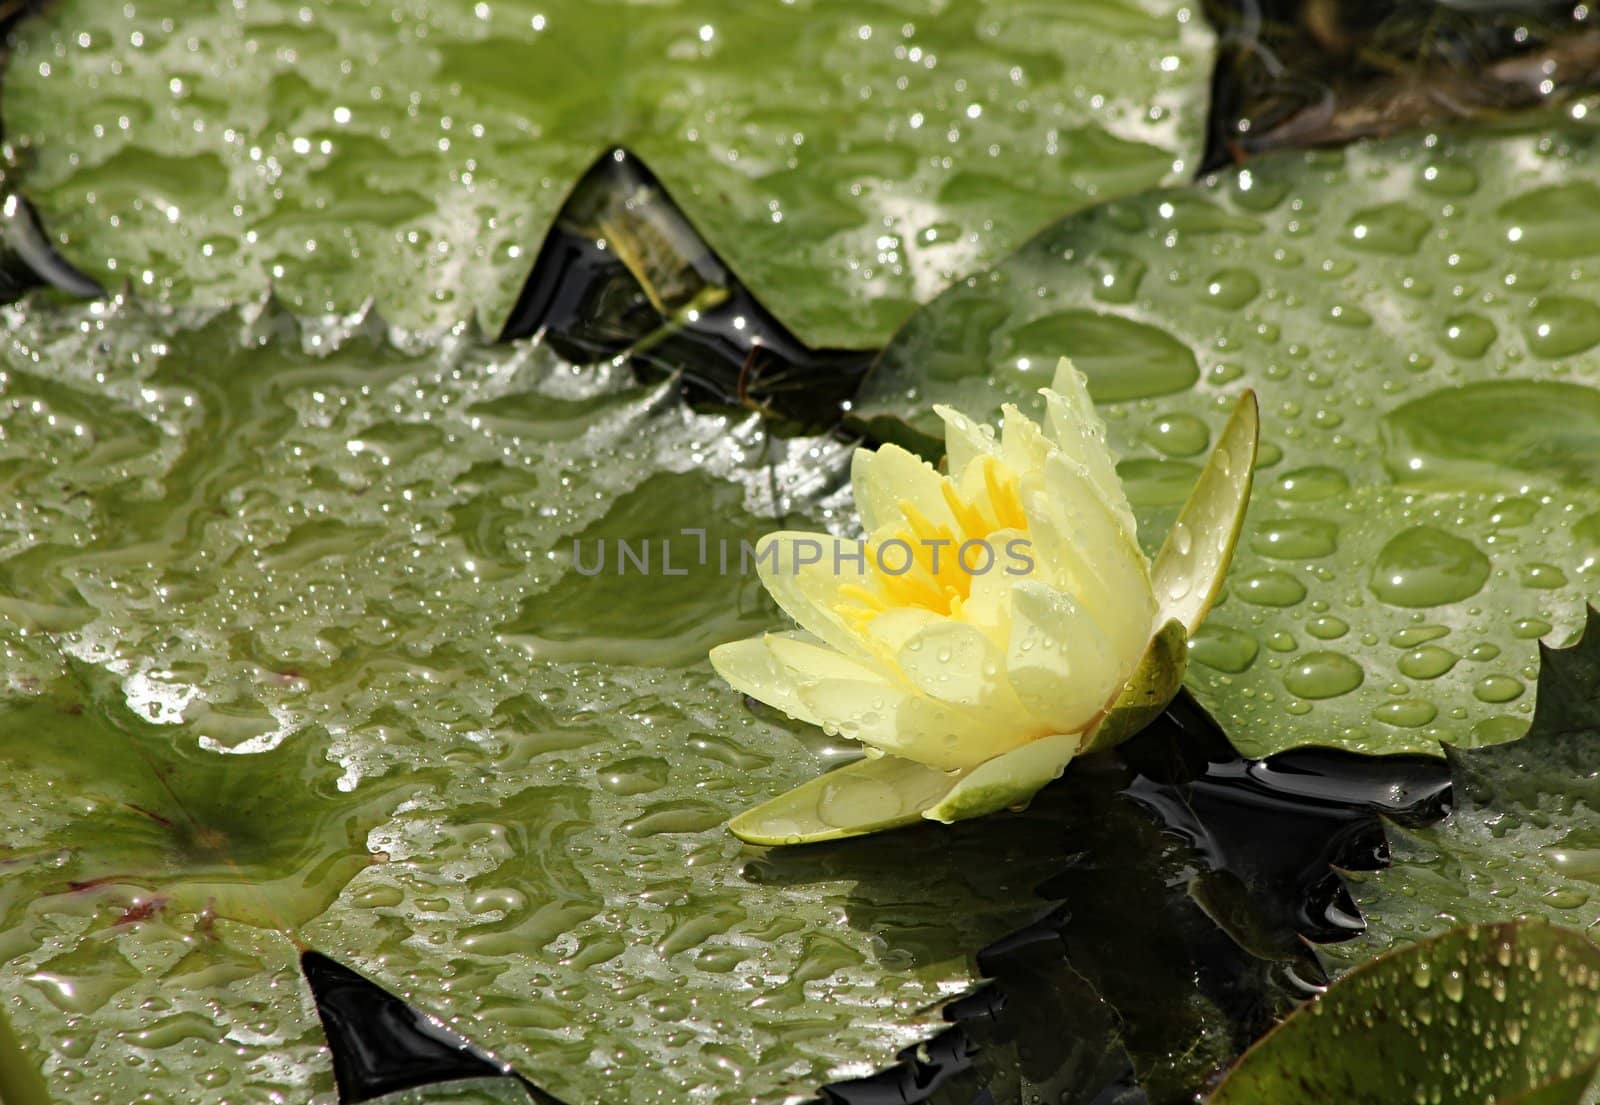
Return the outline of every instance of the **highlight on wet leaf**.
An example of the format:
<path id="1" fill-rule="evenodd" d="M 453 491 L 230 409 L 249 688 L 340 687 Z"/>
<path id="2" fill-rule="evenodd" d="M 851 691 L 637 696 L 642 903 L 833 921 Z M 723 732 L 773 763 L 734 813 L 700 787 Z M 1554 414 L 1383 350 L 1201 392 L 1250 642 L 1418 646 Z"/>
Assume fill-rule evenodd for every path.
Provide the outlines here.
<path id="1" fill-rule="evenodd" d="M 1600 1067 L 1600 946 L 1582 933 L 1531 920 L 1488 925 L 1466 925 L 1364 964 L 1292 1015 L 1244 1056 L 1209 1100 L 1208 1105 L 1272 1105 L 1289 1101 L 1416 1102 L 1575 1105 L 1590 1100 Z"/>
<path id="2" fill-rule="evenodd" d="M 799 628 L 722 645 L 710 651 L 712 664 L 729 684 L 795 718 L 864 744 L 867 757 L 826 774 L 732 819 L 731 831 L 753 844 L 788 844 L 849 837 L 928 819 L 951 822 L 1023 805 L 1080 754 L 1118 744 L 1157 717 L 1182 685 L 1188 641 L 1219 592 L 1248 503 L 1258 435 L 1254 393 L 1244 393 L 1153 566 L 1138 544 L 1135 521 L 1082 374 L 1064 357 L 1044 398 L 1043 426 L 1007 404 L 1000 434 L 945 406 L 937 409 L 945 427 L 946 474 L 895 444 L 855 453 L 851 480 L 864 538 L 850 539 L 788 531 L 767 535 L 756 549 L 761 582 Z"/>

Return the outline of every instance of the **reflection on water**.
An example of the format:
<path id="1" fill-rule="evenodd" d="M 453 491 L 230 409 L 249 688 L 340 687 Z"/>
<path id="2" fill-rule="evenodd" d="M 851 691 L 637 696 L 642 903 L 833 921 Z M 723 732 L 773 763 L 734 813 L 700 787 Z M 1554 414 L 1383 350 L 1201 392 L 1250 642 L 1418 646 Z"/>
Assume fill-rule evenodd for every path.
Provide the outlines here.
<path id="1" fill-rule="evenodd" d="M 873 358 L 873 350 L 813 349 L 803 344 L 752 296 L 697 232 L 651 172 L 628 151 L 618 148 L 603 154 L 579 181 L 559 212 L 502 331 L 503 340 L 539 335 L 562 357 L 577 364 L 625 355 L 640 367 L 681 375 L 685 395 L 691 399 L 752 407 L 804 426 L 824 428 L 835 423 Z"/>
<path id="2" fill-rule="evenodd" d="M 1380 817 L 1416 822 L 1442 817 L 1449 795 L 1449 772 L 1441 762 L 1407 757 L 1373 759 L 1314 749 L 1251 762 L 1232 753 L 1210 719 L 1184 694 L 1158 724 L 1116 752 L 1116 762 L 1082 763 L 1040 795 L 1024 815 L 1034 844 L 1055 870 L 1037 886 L 1039 918 L 978 954 L 986 987 L 945 1010 L 953 1026 L 927 1046 L 907 1052 L 899 1065 L 869 1078 L 824 1087 L 822 1097 L 834 1105 L 965 1104 L 974 1101 L 1047 1101 L 1087 1105 L 1172 1105 L 1193 1100 L 1238 1054 L 1297 1002 L 1327 981 L 1303 940 L 1338 941 L 1356 934 L 1364 923 L 1335 869 L 1372 870 L 1388 861 Z M 762 861 L 774 868 L 805 868 L 809 862 L 785 852 Z M 860 895 L 878 870 L 870 859 L 862 865 Z"/>

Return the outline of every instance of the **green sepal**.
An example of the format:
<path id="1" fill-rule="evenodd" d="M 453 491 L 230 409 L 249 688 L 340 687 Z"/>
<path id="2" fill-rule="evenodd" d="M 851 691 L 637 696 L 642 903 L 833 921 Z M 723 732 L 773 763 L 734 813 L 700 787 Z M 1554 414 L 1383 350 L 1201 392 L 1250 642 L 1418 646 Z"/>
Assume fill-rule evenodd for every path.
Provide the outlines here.
<path id="1" fill-rule="evenodd" d="M 1166 622 L 1152 640 L 1138 667 L 1109 711 L 1083 742 L 1081 752 L 1085 753 L 1110 748 L 1132 737 L 1158 717 L 1181 689 L 1188 662 L 1187 629 L 1176 619 Z"/>
<path id="2" fill-rule="evenodd" d="M 1035 740 L 985 762 L 964 775 L 940 802 L 924 811 L 921 817 L 948 823 L 1024 805 L 1042 788 L 1059 777 L 1078 751 L 1082 740 L 1082 734 L 1059 734 Z"/>
<path id="3" fill-rule="evenodd" d="M 1259 410 L 1254 392 L 1246 390 L 1233 411 L 1153 565 L 1151 578 L 1161 620 L 1178 620 L 1192 636 L 1216 599 L 1239 538 L 1250 498 L 1259 438 Z"/>

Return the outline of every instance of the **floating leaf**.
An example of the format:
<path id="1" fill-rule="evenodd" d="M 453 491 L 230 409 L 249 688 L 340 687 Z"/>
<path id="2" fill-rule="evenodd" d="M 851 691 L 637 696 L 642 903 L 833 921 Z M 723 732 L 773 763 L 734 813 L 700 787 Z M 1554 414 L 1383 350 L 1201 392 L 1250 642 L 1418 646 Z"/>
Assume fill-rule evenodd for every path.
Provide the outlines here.
<path id="1" fill-rule="evenodd" d="M 1188 685 L 1246 754 L 1257 757 L 1300 744 L 1326 744 L 1366 753 L 1437 752 L 1440 742 L 1480 746 L 1521 735 L 1532 713 L 1537 638 L 1578 624 L 1600 525 L 1600 277 L 1600 233 L 1589 229 L 1600 188 L 1589 181 L 1600 161 L 1593 133 L 1578 131 L 1385 142 L 1334 153 L 1277 155 L 1194 187 L 1117 202 L 1056 224 L 999 267 L 960 284 L 918 314 L 885 352 L 861 392 L 857 415 L 880 436 L 929 445 L 938 425 L 930 406 L 943 401 L 982 421 L 1007 400 L 1028 404 L 1060 354 L 1072 355 L 1102 408 L 1145 536 L 1164 533 L 1197 474 L 1196 464 L 1245 385 L 1259 394 L 1263 439 L 1252 505 L 1224 597 L 1194 641 Z M 1108 296 L 1107 272 L 1150 273 Z"/>
<path id="2" fill-rule="evenodd" d="M 1354 971 L 1297 1012 L 1253 1048 L 1230 1073 L 1207 1105 L 1265 1105 L 1294 1100 L 1359 1101 L 1434 1101 L 1454 1103 L 1582 1105 L 1600 1067 L 1600 1019 L 1593 1014 L 1600 999 L 1600 946 L 1582 934 L 1533 921 L 1466 927 L 1389 954 Z"/>
<path id="3" fill-rule="evenodd" d="M 725 831 L 727 817 L 841 762 L 830 741 L 756 715 L 710 673 L 707 643 L 755 632 L 775 616 L 739 546 L 787 520 L 816 527 L 844 477 L 849 447 L 827 438 L 773 440 L 758 415 L 697 415 L 678 403 L 672 383 L 644 387 L 610 365 L 578 376 L 542 349 L 490 345 L 466 334 L 426 340 L 388 331 L 377 318 L 299 321 L 278 307 L 198 318 L 115 304 L 11 310 L 0 411 L 0 656 L 0 968 L 13 1027 L 31 1054 L 51 1054 L 51 1091 L 88 1087 L 122 1102 L 147 1094 L 185 1101 L 208 1071 L 227 1072 L 229 1093 L 306 1100 L 333 1092 L 335 1075 L 299 974 L 299 948 L 309 945 L 385 985 L 566 1101 L 774 1097 L 875 1068 L 940 1027 L 939 1005 L 975 982 L 972 952 L 1032 916 L 1044 857 L 1026 835 L 955 854 L 938 835 L 902 843 L 904 862 L 865 888 L 854 870 L 773 891 L 742 873 L 753 854 Z M 862 928 L 839 921 L 862 900 L 904 921 Z"/>
<path id="4" fill-rule="evenodd" d="M 1592 931 L 1600 925 L 1600 715 L 1600 615 L 1591 609 L 1582 639 L 1565 649 L 1541 647 L 1539 704 L 1530 733 L 1521 740 L 1492 748 L 1452 751 L 1450 759 L 1455 782 L 1454 810 L 1443 824 L 1392 831 L 1392 868 L 1353 877 L 1353 889 L 1369 924 L 1363 938 L 1349 946 L 1324 949 L 1325 958 L 1341 966 L 1458 923 L 1508 915 L 1540 917 Z"/>
<path id="5" fill-rule="evenodd" d="M 1093 200 L 1183 178 L 1199 156 L 1211 35 L 1195 6 L 1174 0 L 1083 0 L 1070 8 L 1000 4 L 719 4 L 714 14 L 688 7 L 574 0 L 433 3 L 409 9 L 329 3 L 289 11 L 189 0 L 154 11 L 65 2 L 21 27 L 6 82 L 5 133 L 32 161 L 23 183 L 70 256 L 109 284 L 126 280 L 174 299 L 212 304 L 257 296 L 268 282 L 304 310 L 351 309 L 371 294 L 406 324 L 504 316 L 564 195 L 599 153 L 621 142 L 646 160 L 732 269 L 813 346 L 873 346 L 945 282 L 1003 255 L 1046 220 Z"/>

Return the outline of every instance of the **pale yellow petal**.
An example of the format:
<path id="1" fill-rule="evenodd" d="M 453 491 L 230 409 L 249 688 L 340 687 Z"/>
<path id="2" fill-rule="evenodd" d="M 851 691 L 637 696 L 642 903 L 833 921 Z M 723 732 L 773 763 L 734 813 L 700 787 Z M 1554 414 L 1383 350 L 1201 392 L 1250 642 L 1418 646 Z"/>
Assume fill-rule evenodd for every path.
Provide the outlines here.
<path id="1" fill-rule="evenodd" d="M 1026 484 L 1039 478 L 1050 455 L 1056 451 L 1054 444 L 1046 437 L 1039 425 L 1025 415 L 1014 404 L 1004 404 L 1002 408 L 1001 455 L 1004 461 Z"/>
<path id="2" fill-rule="evenodd" d="M 775 659 L 764 636 L 719 645 L 710 651 L 710 660 L 714 670 L 737 691 L 755 698 L 782 711 L 790 717 L 814 725 L 819 723 L 817 717 L 802 701 L 790 675 Z"/>
<path id="3" fill-rule="evenodd" d="M 961 777 L 900 758 L 886 755 L 845 765 L 807 782 L 730 820 L 729 829 L 742 840 L 759 845 L 788 845 L 838 839 L 886 830 L 919 821 L 923 810 L 937 803 Z"/>
<path id="4" fill-rule="evenodd" d="M 890 444 L 873 451 L 858 449 L 853 456 L 851 478 L 855 502 L 865 533 L 874 534 L 887 527 L 895 529 L 908 524 L 906 504 L 934 526 L 953 526 L 953 520 L 943 494 L 941 474 L 923 459 L 896 445 Z"/>
<path id="5" fill-rule="evenodd" d="M 1091 613 L 1122 653 L 1142 651 L 1151 633 L 1156 606 L 1144 554 L 1095 491 L 1084 470 L 1062 455 L 1055 455 L 1047 462 L 1045 489 L 1024 497 L 1041 564 L 1049 581 L 1072 594 Z"/>
<path id="6" fill-rule="evenodd" d="M 846 584 L 861 585 L 865 573 L 857 567 L 855 557 L 861 550 L 861 542 L 813 533 L 783 531 L 765 536 L 757 544 L 756 566 L 761 581 L 778 605 L 804 630 L 841 652 L 860 656 L 866 651 L 851 623 L 838 612 L 840 587 Z"/>
<path id="7" fill-rule="evenodd" d="M 959 479 L 974 461 L 988 455 L 998 455 L 999 446 L 992 428 L 976 422 L 953 408 L 940 404 L 933 408 L 945 424 L 946 470 L 952 479 Z"/>
<path id="8" fill-rule="evenodd" d="M 905 642 L 897 657 L 899 668 L 915 688 L 938 701 L 984 710 L 995 732 L 1012 729 L 1034 730 L 1033 720 L 1023 711 L 1005 677 L 1005 654 L 979 629 L 950 618 L 928 625 Z"/>
<path id="9" fill-rule="evenodd" d="M 1012 589 L 1011 636 L 1006 658 L 1007 677 L 1019 701 L 1047 731 L 1078 732 L 1088 727 L 1115 696 L 1138 662 L 1138 655 L 1120 653 L 1092 615 L 1068 595 L 1037 582 L 1025 581 Z"/>
<path id="10" fill-rule="evenodd" d="M 1088 393 L 1086 381 L 1066 357 L 1059 361 L 1052 388 L 1042 390 L 1046 403 L 1046 419 L 1052 441 L 1063 454 L 1083 467 L 1106 502 L 1132 535 L 1136 535 L 1136 524 L 1119 477 L 1116 473 L 1116 459 L 1107 445 L 1105 427 Z"/>

